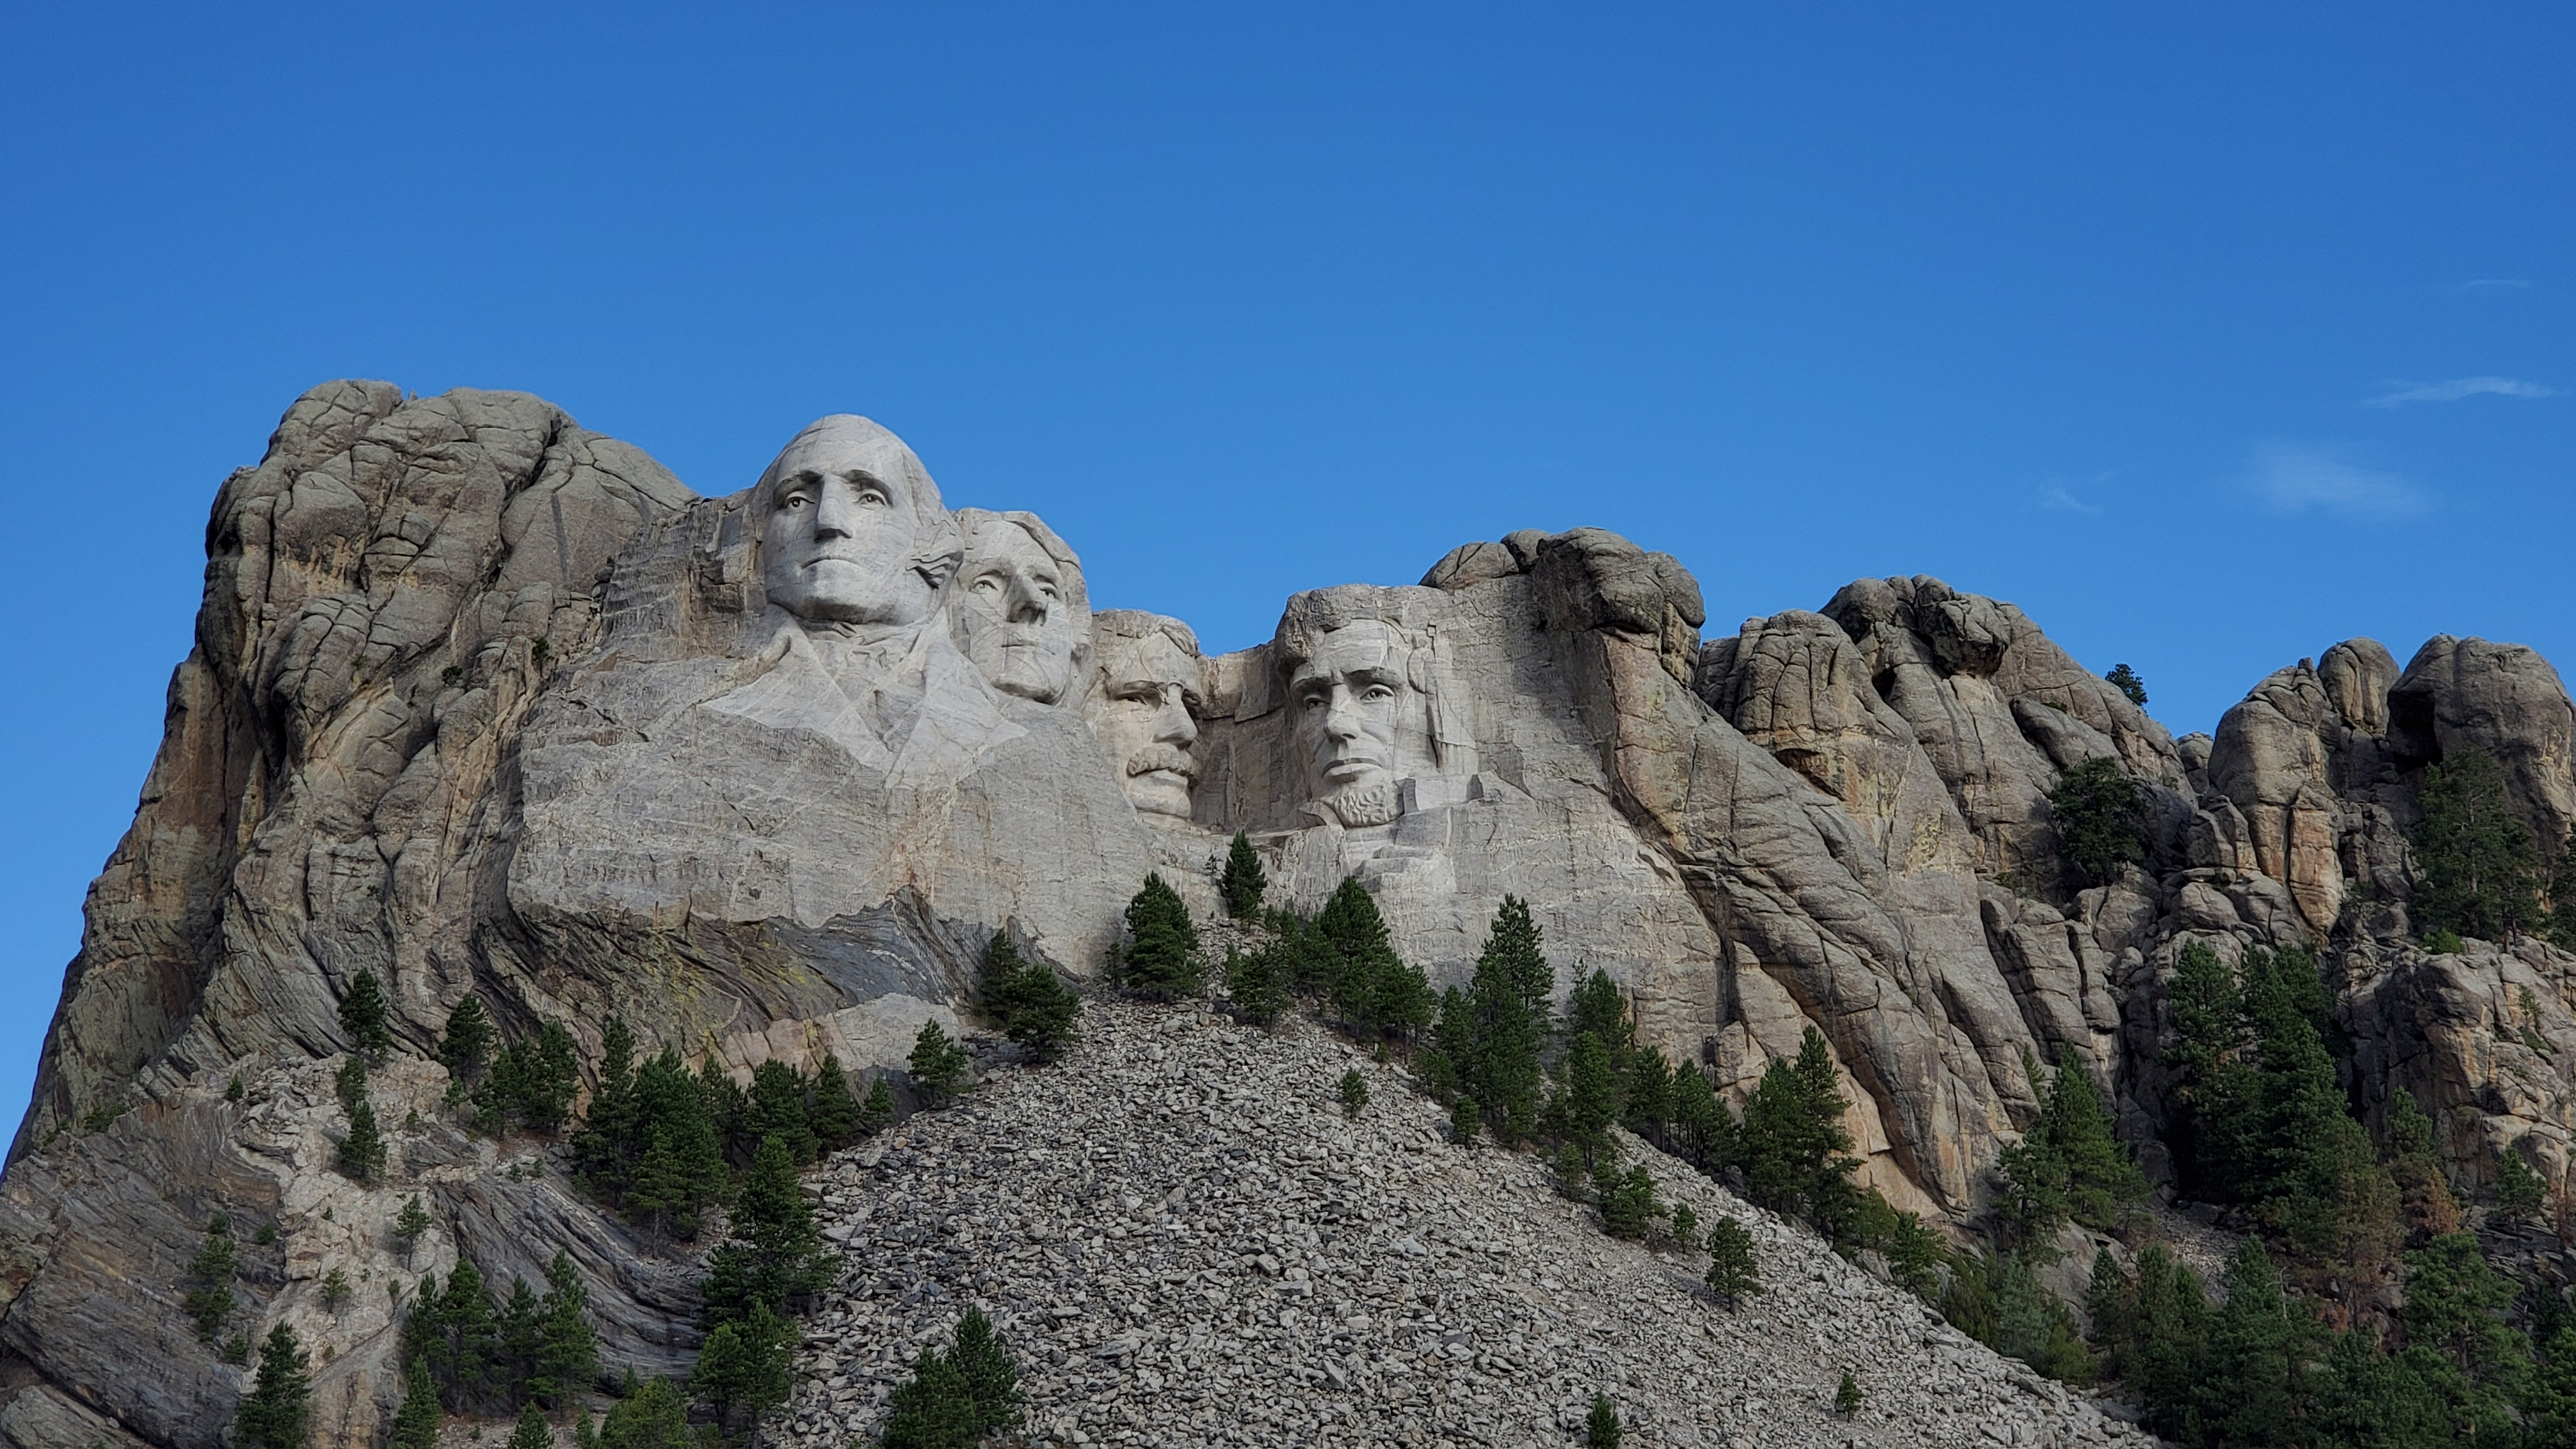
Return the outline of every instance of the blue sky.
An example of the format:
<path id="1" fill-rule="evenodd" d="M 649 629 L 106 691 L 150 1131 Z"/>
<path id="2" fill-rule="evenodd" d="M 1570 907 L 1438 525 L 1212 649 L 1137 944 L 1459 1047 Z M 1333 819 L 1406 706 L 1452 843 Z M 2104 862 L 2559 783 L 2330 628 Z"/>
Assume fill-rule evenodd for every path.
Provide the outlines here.
<path id="1" fill-rule="evenodd" d="M 2020 604 L 2090 667 L 2132 662 L 2175 732 L 2206 728 L 2263 673 L 2362 633 L 2406 656 L 2436 631 L 2520 640 L 2576 668 L 2567 586 L 2576 413 L 2576 14 L 2544 6 L 1486 6 L 1116 7 L 13 7 L 0 29 L 0 473 L 22 527 L 10 569 L 0 976 L 0 1116 L 14 1123 L 78 928 L 81 893 L 128 822 L 198 602 L 206 506 L 301 390 L 333 376 L 532 390 L 656 454 L 703 493 L 736 490 L 810 416 L 855 409 L 905 434 L 957 504 L 1033 508 L 1084 552 L 1096 602 L 1181 614 L 1218 648 L 1265 638 L 1287 592 L 1342 581 L 1409 582 L 1452 544 L 1524 527 L 1606 526 L 1683 558 L 1706 590 L 1713 626 L 1823 601 L 1854 576 L 1923 572 Z"/>

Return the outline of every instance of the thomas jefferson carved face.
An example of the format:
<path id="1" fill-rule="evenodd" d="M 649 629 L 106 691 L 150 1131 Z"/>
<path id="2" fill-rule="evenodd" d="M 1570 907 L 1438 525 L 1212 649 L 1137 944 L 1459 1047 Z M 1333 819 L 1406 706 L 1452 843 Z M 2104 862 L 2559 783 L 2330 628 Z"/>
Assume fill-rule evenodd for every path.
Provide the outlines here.
<path id="1" fill-rule="evenodd" d="M 996 689 L 1046 704 L 1062 700 L 1074 678 L 1078 628 L 1087 631 L 1088 619 L 1080 619 L 1078 566 L 1067 556 L 1060 560 L 1025 526 L 1013 518 L 967 511 L 964 529 L 965 560 L 952 587 L 951 617 L 959 646 Z"/>
<path id="2" fill-rule="evenodd" d="M 824 419 L 804 430 L 772 463 L 755 496 L 764 589 L 771 602 L 806 621 L 867 625 L 911 625 L 929 617 L 934 603 L 937 564 L 923 555 L 938 548 L 932 521 L 944 517 L 935 489 L 903 443 L 867 420 L 843 415 Z"/>
<path id="3" fill-rule="evenodd" d="M 1146 820 L 1189 820 L 1198 766 L 1192 750 L 1198 735 L 1200 660 L 1165 632 L 1154 628 L 1139 637 L 1102 644 L 1100 688 L 1089 709 L 1090 724 L 1110 759 L 1132 804 Z"/>
<path id="4" fill-rule="evenodd" d="M 1309 657 L 1298 662 L 1288 684 L 1297 740 L 1305 754 L 1312 793 L 1349 827 L 1384 824 L 1397 817 L 1398 747 L 1423 704 L 1408 677 L 1405 645 L 1384 624 L 1363 619 L 1322 634 Z"/>

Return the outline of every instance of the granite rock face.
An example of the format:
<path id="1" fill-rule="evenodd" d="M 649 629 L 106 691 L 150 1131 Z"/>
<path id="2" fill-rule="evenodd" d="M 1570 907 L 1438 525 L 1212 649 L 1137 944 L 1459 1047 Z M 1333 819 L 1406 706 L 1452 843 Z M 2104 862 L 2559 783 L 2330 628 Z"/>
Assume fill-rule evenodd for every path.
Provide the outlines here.
<path id="1" fill-rule="evenodd" d="M 2402 674 L 2385 648 L 2356 640 L 2266 680 L 2208 736 L 2175 739 L 2010 606 L 1926 578 L 1870 580 L 1706 643 L 1699 585 L 1673 558 L 1592 528 L 1462 545 L 1413 586 L 1340 585 L 1292 597 L 1270 642 L 1210 657 L 1182 621 L 1092 604 L 1075 549 L 1028 513 L 948 508 L 924 463 L 882 426 L 846 414 L 816 421 L 739 493 L 700 498 L 647 458 L 528 396 L 332 383 L 294 404 L 261 464 L 226 480 L 210 520 L 205 602 L 133 828 L 103 872 L 0 1194 L 0 1442 L 214 1445 L 246 1380 L 181 1320 L 182 1267 L 214 1211 L 278 1225 L 282 1247 L 244 1268 L 242 1329 L 289 1321 L 319 1349 L 322 1443 L 373 1443 L 399 1381 L 389 1300 L 326 1313 L 322 1278 L 404 1283 L 466 1257 L 532 1279 L 558 1245 L 584 1270 L 609 1364 L 669 1372 L 694 1352 L 692 1266 L 607 1220 L 560 1176 L 560 1149 L 459 1131 L 431 1047 L 469 993 L 513 1036 L 559 1021 L 591 1060 L 607 1017 L 738 1075 L 767 1060 L 896 1075 L 922 1022 L 951 1025 L 994 932 L 1077 977 L 1102 968 L 1148 870 L 1215 915 L 1211 865 L 1237 829 L 1263 854 L 1276 903 L 1309 910 L 1355 875 L 1437 986 L 1462 982 L 1505 894 L 1530 901 L 1565 986 L 1597 966 L 1629 992 L 1644 1037 L 1739 1094 L 1814 1025 L 1834 1049 L 1871 1181 L 1907 1208 L 1965 1218 L 2036 1101 L 2026 1062 L 2070 1060 L 2104 1084 L 2152 1168 L 2165 1120 L 2163 981 L 2181 944 L 2318 946 L 2342 995 L 2365 1103 L 2401 1083 L 2423 1095 L 2466 1172 L 2509 1143 L 2557 1169 L 2570 1131 L 2570 958 L 2528 941 L 2429 958 L 2407 942 L 2408 834 L 2426 765 L 2473 745 L 2504 761 L 2517 809 L 2554 854 L 2576 814 L 2576 717 L 2548 664 L 2518 647 L 2436 638 Z M 387 1186 L 365 1190 L 332 1173 L 342 998 L 361 971 L 387 987 L 397 1048 L 376 1089 L 394 1152 Z M 2067 874 L 2047 799 L 2066 769 L 2114 759 L 2149 802 L 2146 859 L 2100 885 Z M 411 1256 L 396 1256 L 383 1226 L 417 1192 L 439 1225 Z"/>

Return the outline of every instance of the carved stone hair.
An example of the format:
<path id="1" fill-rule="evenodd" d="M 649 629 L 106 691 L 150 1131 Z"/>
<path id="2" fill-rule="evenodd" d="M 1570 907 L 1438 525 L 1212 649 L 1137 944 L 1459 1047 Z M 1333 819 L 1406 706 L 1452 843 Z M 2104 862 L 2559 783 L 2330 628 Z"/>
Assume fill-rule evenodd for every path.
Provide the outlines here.
<path id="1" fill-rule="evenodd" d="M 750 507 L 754 548 L 774 504 L 780 464 L 801 442 L 821 435 L 839 435 L 859 444 L 869 458 L 869 470 L 881 479 L 900 479 L 914 523 L 915 544 L 905 564 L 922 574 L 936 592 L 956 569 L 964 553 L 958 525 L 946 509 L 936 484 L 914 452 L 897 435 L 863 416 L 836 413 L 816 420 L 801 430 L 767 466 L 753 490 Z"/>

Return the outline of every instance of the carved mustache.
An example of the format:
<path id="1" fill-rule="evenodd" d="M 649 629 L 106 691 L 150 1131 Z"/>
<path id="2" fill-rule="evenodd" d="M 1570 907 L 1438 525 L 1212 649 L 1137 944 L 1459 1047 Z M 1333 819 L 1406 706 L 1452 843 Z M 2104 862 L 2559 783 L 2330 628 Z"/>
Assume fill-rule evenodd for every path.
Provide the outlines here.
<path id="1" fill-rule="evenodd" d="M 1194 781 L 1198 774 L 1195 762 L 1188 752 L 1169 745 L 1158 744 L 1145 747 L 1132 754 L 1125 767 L 1125 773 L 1131 777 L 1158 772 L 1170 772 Z"/>

